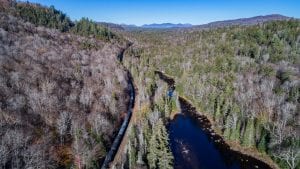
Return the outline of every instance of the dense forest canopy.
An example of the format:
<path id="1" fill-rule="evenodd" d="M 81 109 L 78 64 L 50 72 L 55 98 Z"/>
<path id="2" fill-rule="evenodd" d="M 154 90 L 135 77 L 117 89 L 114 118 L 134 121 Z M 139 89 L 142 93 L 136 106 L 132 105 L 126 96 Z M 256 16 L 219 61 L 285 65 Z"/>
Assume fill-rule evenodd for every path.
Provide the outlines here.
<path id="1" fill-rule="evenodd" d="M 26 21 L 33 23 L 37 25 L 60 30 L 62 32 L 71 32 L 83 36 L 90 36 L 109 41 L 109 40 L 116 39 L 120 40 L 115 33 L 111 32 L 106 26 L 99 24 L 87 18 L 83 18 L 78 21 L 72 21 L 66 14 L 59 10 L 57 10 L 54 6 L 46 7 L 39 4 L 34 4 L 27 2 L 19 2 L 14 4 L 14 8 L 11 8 L 11 13 L 21 18 Z"/>
<path id="2" fill-rule="evenodd" d="M 153 86 L 157 86 L 156 78 L 151 72 L 160 70 L 174 77 L 178 94 L 192 101 L 195 106 L 215 122 L 215 127 L 229 142 L 238 143 L 249 149 L 257 149 L 263 154 L 267 154 L 283 168 L 299 168 L 299 150 L 300 146 L 299 131 L 300 74 L 299 70 L 300 58 L 300 21 L 291 19 L 286 21 L 276 21 L 250 26 L 235 26 L 206 30 L 193 30 L 133 31 L 127 34 L 140 43 L 128 50 L 127 56 L 132 56 L 126 61 L 136 79 L 141 79 L 138 83 L 146 84 L 139 87 L 143 96 L 153 96 Z M 149 104 L 148 97 L 141 97 L 145 104 Z"/>
<path id="3" fill-rule="evenodd" d="M 55 6 L 51 6 L 48 8 L 44 7 L 38 4 L 31 4 L 28 2 L 26 3 L 17 3 L 16 6 L 16 12 L 18 16 L 19 16 L 26 21 L 37 24 L 37 25 L 58 29 L 63 32 L 69 31 L 70 28 L 74 26 L 74 24 L 67 15 L 53 7 Z"/>
<path id="4" fill-rule="evenodd" d="M 105 40 L 109 40 L 117 37 L 116 36 L 116 35 L 110 31 L 105 27 L 96 23 L 91 20 L 90 20 L 87 18 L 82 18 L 81 20 L 77 21 L 75 25 L 72 29 L 71 31 L 77 34 L 84 36 L 89 36 L 91 35 L 97 38 L 104 38 Z"/>

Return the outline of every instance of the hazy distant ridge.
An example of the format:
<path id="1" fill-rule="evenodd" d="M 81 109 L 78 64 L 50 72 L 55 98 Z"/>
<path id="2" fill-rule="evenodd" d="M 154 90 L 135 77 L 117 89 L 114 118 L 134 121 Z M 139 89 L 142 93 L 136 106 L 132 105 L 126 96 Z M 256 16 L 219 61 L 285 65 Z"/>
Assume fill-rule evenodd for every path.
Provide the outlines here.
<path id="1" fill-rule="evenodd" d="M 122 24 L 121 26 L 126 29 L 142 28 L 159 29 L 178 28 L 188 28 L 192 27 L 197 28 L 214 28 L 230 26 L 237 25 L 245 26 L 249 25 L 253 25 L 271 21 L 286 20 L 293 19 L 293 18 L 285 16 L 278 14 L 270 14 L 272 15 L 257 16 L 248 18 L 244 18 L 228 20 L 212 22 L 206 24 L 200 25 L 193 25 L 188 23 L 184 24 L 178 23 L 180 24 L 167 23 L 163 23 L 159 24 L 155 23 L 151 24 L 145 24 L 141 26 L 131 25 Z"/>
<path id="2" fill-rule="evenodd" d="M 178 23 L 180 24 L 166 23 L 159 24 L 153 23 L 155 24 L 147 24 L 140 26 L 143 28 L 155 28 L 159 29 L 170 28 L 183 28 L 192 27 L 193 25 L 187 23 L 185 24 Z"/>
<path id="3" fill-rule="evenodd" d="M 196 27 L 201 28 L 210 28 L 223 27 L 237 25 L 247 26 L 248 25 L 253 25 L 257 24 L 271 21 L 286 20 L 292 19 L 293 18 L 277 14 L 270 14 L 272 15 L 258 16 L 247 18 L 235 19 L 231 20 L 219 21 L 213 22 L 206 24 L 196 26 Z"/>

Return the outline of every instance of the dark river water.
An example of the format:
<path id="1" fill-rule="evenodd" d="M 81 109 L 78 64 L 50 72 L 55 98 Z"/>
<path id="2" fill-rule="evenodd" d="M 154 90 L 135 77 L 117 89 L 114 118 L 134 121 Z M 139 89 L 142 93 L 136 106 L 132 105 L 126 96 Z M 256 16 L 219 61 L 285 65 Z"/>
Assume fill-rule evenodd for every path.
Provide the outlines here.
<path id="1" fill-rule="evenodd" d="M 221 137 L 213 133 L 212 130 L 208 130 L 210 125 L 205 124 L 201 124 L 201 120 L 203 123 L 207 123 L 206 118 L 198 116 L 192 116 L 186 113 L 181 113 L 177 115 L 171 120 L 168 126 L 171 149 L 173 153 L 175 159 L 174 164 L 174 168 L 179 169 L 258 169 L 256 168 L 265 169 L 271 168 L 263 162 L 249 156 L 244 155 L 238 152 L 230 150 L 228 145 L 225 143 Z"/>
<path id="2" fill-rule="evenodd" d="M 271 169 L 271 167 L 264 162 L 236 151 L 231 150 L 222 137 L 217 134 L 212 130 L 210 122 L 206 117 L 198 113 L 195 107 L 183 98 L 179 97 L 179 104 L 182 112 L 178 114 L 169 122 L 168 127 L 169 136 L 171 149 L 174 157 L 174 168 L 177 169 Z M 154 72 L 159 75 L 159 77 L 169 85 L 167 96 L 172 98 L 175 87 L 175 81 L 170 77 L 159 71 Z"/>
<path id="3" fill-rule="evenodd" d="M 186 168 L 194 169 L 192 168 L 199 169 L 197 168 L 206 169 L 239 169 L 240 163 L 237 161 L 231 160 L 225 157 L 217 148 L 214 143 L 191 117 L 182 114 L 176 116 L 171 122 L 169 126 L 169 135 L 171 143 L 171 148 L 173 153 L 175 157 L 175 168 Z"/>

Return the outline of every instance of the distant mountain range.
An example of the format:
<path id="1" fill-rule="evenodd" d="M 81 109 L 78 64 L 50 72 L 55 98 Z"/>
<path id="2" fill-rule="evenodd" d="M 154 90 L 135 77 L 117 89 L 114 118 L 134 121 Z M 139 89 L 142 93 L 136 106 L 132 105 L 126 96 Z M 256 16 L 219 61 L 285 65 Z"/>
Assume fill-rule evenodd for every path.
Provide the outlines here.
<path id="1" fill-rule="evenodd" d="M 109 28 L 113 30 L 124 30 L 125 28 L 124 29 L 123 25 L 113 23 L 107 22 L 96 22 L 101 25 Z"/>
<path id="2" fill-rule="evenodd" d="M 178 23 L 180 24 L 166 23 L 162 23 L 160 24 L 154 23 L 152 24 L 145 24 L 141 26 L 131 25 L 133 24 L 129 25 L 125 24 L 121 24 L 122 27 L 126 29 L 161 29 L 178 28 L 188 28 L 193 26 L 193 25 L 186 23 L 188 24 L 184 24 Z"/>
<path id="3" fill-rule="evenodd" d="M 140 26 L 143 28 L 150 28 L 159 29 L 174 28 L 183 28 L 192 27 L 193 25 L 186 23 L 188 24 L 184 24 L 178 23 L 180 24 L 166 23 L 159 24 L 153 23 L 155 24 L 147 24 Z"/>
<path id="4" fill-rule="evenodd" d="M 230 26 L 239 25 L 245 26 L 249 25 L 253 25 L 262 23 L 271 21 L 286 20 L 292 19 L 293 18 L 277 14 L 271 14 L 273 15 L 257 16 L 248 18 L 244 18 L 231 20 L 220 21 L 212 22 L 207 24 L 199 25 L 198 25 L 194 27 L 201 28 L 214 28 Z"/>
<path id="5" fill-rule="evenodd" d="M 182 28 L 199 28 L 203 29 L 216 28 L 230 26 L 239 25 L 243 26 L 259 24 L 262 23 L 272 21 L 285 20 L 294 19 L 296 18 L 293 18 L 277 14 L 270 14 L 272 15 L 258 16 L 247 18 L 243 18 L 230 20 L 218 21 L 205 24 L 201 25 L 193 25 L 188 23 L 184 24 L 178 23 L 180 24 L 167 23 L 163 23 L 159 24 L 155 23 L 151 24 L 145 24 L 141 26 L 123 24 L 117 25 L 119 24 L 108 23 L 104 23 L 102 22 L 101 24 L 115 30 L 122 30 L 127 29 L 125 30 L 136 29 L 161 29 Z"/>

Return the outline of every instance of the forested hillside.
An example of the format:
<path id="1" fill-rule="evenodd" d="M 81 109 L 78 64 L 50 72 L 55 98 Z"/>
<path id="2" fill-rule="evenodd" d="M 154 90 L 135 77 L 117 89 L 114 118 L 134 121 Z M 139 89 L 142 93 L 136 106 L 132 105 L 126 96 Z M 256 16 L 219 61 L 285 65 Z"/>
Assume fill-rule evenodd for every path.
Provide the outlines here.
<path id="1" fill-rule="evenodd" d="M 134 77 L 138 79 L 139 89 L 139 98 L 141 110 L 145 110 L 150 105 L 152 93 L 157 87 L 157 79 L 154 75 L 154 70 L 160 70 L 174 77 L 176 82 L 176 90 L 178 94 L 190 100 L 197 108 L 201 112 L 210 118 L 214 123 L 215 129 L 235 148 L 266 160 L 270 157 L 282 168 L 299 168 L 299 134 L 299 129 L 300 75 L 299 69 L 300 63 L 300 22 L 296 20 L 288 21 L 276 21 L 258 25 L 244 27 L 240 26 L 207 30 L 148 31 L 131 32 L 127 34 L 137 45 L 133 46 L 126 54 L 126 61 Z M 145 143 L 147 147 L 151 145 L 151 141 Z M 146 110 L 149 114 L 153 114 L 151 110 Z"/>
<path id="2" fill-rule="evenodd" d="M 72 33 L 84 36 L 92 37 L 103 40 L 110 41 L 120 41 L 119 37 L 109 30 L 108 27 L 103 24 L 99 24 L 87 18 L 83 18 L 78 21 L 73 21 L 64 13 L 54 8 L 55 6 L 45 7 L 39 4 L 34 4 L 27 2 L 19 2 L 17 3 L 13 1 L 8 1 L 8 7 L 4 7 L 4 11 L 22 19 L 27 22 L 33 23 L 38 26 L 42 26 L 50 28 L 58 29 L 62 32 L 72 32 Z"/>
<path id="3" fill-rule="evenodd" d="M 109 149 L 127 110 L 129 98 L 128 91 L 128 72 L 119 62 L 117 57 L 126 46 L 126 41 L 108 41 L 109 35 L 100 35 L 98 30 L 95 34 L 92 26 L 87 30 L 88 25 L 96 25 L 85 18 L 74 25 L 65 15 L 53 8 L 47 8 L 25 3 L 14 3 L 1 8 L 0 15 L 0 168 L 99 168 L 106 154 Z M 101 28 L 96 26 L 96 31 Z M 14 12 L 18 13 L 13 17 Z"/>
<path id="4" fill-rule="evenodd" d="M 116 168 L 138 168 L 163 169 L 174 168 L 175 158 L 170 145 L 170 132 L 168 128 L 169 123 L 182 109 L 178 97 L 193 106 L 193 110 L 206 120 L 210 135 L 223 138 L 215 141 L 225 140 L 226 146 L 238 153 L 255 158 L 271 168 L 300 169 L 300 21 L 280 16 L 272 16 L 271 22 L 267 19 L 256 24 L 257 19 L 265 19 L 255 17 L 250 25 L 220 25 L 204 31 L 201 27 L 170 29 L 118 29 L 118 25 L 96 22 L 84 17 L 78 21 L 73 21 L 64 13 L 54 8 L 31 3 L 6 0 L 0 0 L 0 168 L 100 168 L 109 150 L 116 148 L 111 146 L 119 130 L 125 133 L 121 138 L 121 145 L 117 145 L 116 156 L 112 155 L 113 160 L 109 165 Z M 127 115 L 130 99 L 135 101 L 131 118 Z M 128 127 L 119 128 L 126 117 L 129 122 Z"/>

